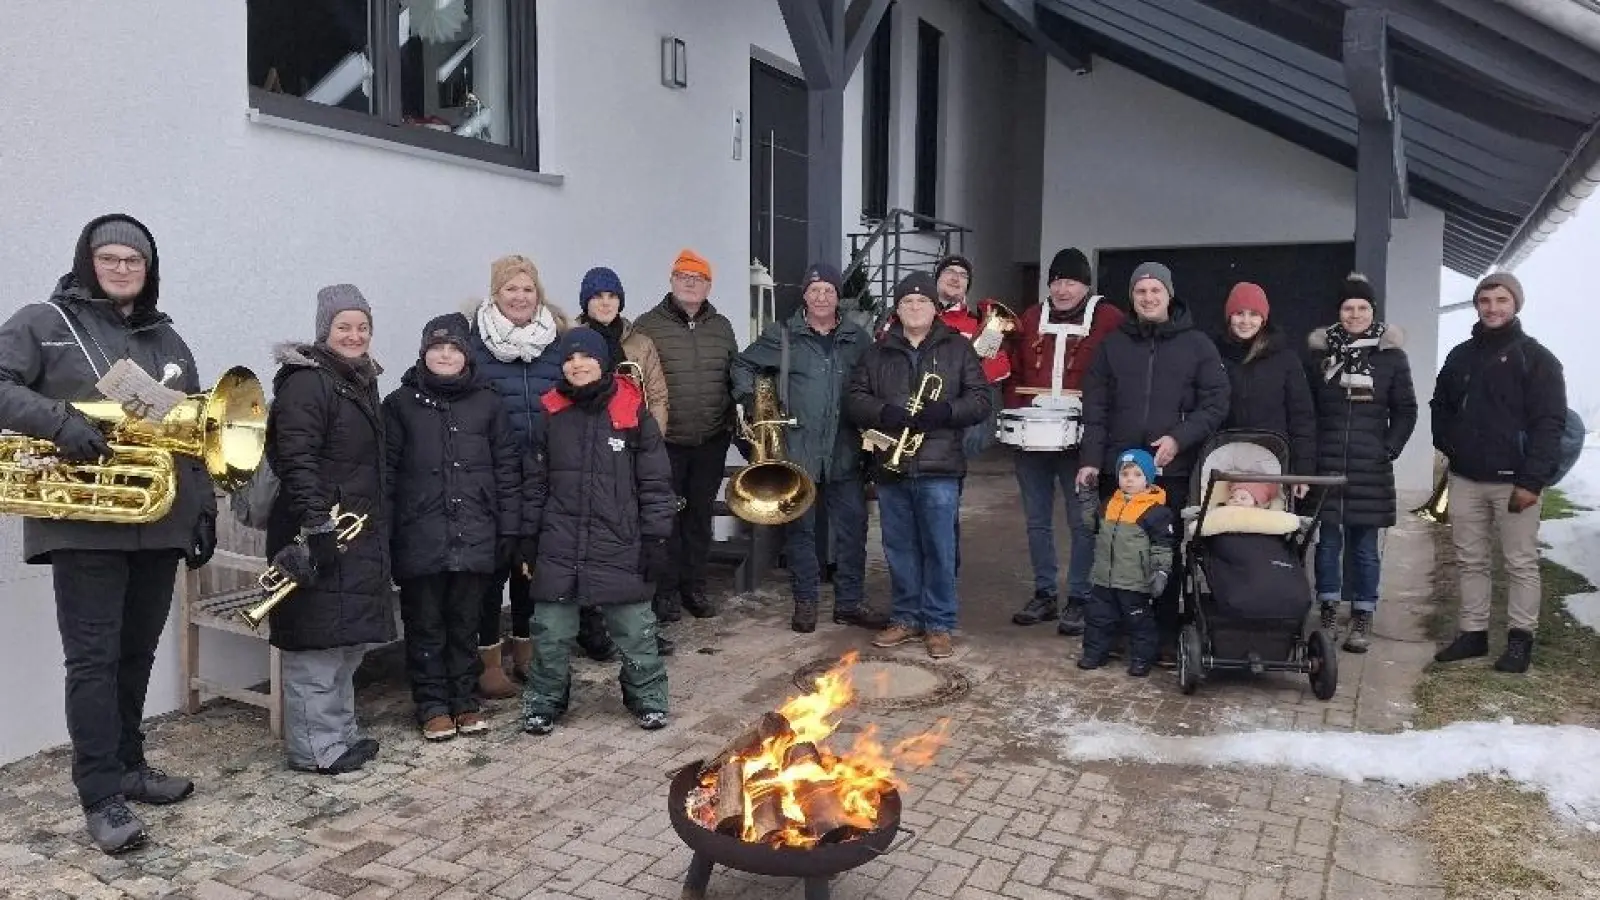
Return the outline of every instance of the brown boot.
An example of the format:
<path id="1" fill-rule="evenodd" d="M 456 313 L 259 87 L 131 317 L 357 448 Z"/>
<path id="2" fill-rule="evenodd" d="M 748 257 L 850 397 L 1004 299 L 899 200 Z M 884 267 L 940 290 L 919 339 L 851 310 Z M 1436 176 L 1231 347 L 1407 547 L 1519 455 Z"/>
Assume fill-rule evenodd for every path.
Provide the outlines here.
<path id="1" fill-rule="evenodd" d="M 515 697 L 519 692 L 516 686 L 506 676 L 502 661 L 502 643 L 478 648 L 484 669 L 478 681 L 478 693 L 484 698 L 497 700 Z"/>
<path id="2" fill-rule="evenodd" d="M 529 668 L 531 664 L 532 648 L 531 638 L 523 638 L 509 637 L 512 654 L 512 677 L 521 682 L 526 682 Z"/>

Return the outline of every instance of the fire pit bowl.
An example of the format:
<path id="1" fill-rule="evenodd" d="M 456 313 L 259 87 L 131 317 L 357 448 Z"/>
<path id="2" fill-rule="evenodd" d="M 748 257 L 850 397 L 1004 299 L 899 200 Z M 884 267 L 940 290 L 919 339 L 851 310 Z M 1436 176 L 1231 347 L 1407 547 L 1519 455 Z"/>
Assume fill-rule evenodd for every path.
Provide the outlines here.
<path id="1" fill-rule="evenodd" d="M 805 900 L 825 900 L 829 895 L 828 878 L 860 866 L 889 851 L 898 833 L 904 830 L 909 837 L 915 834 L 900 827 L 901 800 L 892 787 L 882 796 L 877 827 L 858 837 L 832 844 L 821 844 L 806 848 L 771 846 L 751 843 L 703 827 L 689 816 L 685 805 L 690 791 L 696 786 L 703 761 L 695 761 L 676 772 L 669 788 L 669 817 L 675 832 L 694 853 L 682 896 L 686 900 L 702 899 L 715 864 L 753 874 L 806 879 Z"/>

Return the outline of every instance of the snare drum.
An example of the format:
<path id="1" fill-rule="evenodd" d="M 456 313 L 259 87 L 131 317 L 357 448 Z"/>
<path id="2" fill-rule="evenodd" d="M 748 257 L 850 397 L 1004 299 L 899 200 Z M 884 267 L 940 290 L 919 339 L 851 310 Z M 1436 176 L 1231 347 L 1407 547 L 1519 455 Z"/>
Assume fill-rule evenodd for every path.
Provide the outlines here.
<path id="1" fill-rule="evenodd" d="M 1026 408 L 1003 410 L 998 417 L 997 438 L 999 442 L 1026 451 L 1058 451 L 1078 447 L 1082 438 L 1081 409 L 1053 409 L 1030 407 Z"/>

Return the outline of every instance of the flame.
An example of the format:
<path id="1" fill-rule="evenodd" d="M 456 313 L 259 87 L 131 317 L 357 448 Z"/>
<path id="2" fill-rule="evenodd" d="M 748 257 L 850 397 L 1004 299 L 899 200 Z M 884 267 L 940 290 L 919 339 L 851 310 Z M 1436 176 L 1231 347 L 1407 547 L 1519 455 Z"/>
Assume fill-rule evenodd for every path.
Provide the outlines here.
<path id="1" fill-rule="evenodd" d="M 756 753 L 738 758 L 743 777 L 743 840 L 806 848 L 817 844 L 823 836 L 808 828 L 807 809 L 829 808 L 830 827 L 846 825 L 866 831 L 875 828 L 883 794 L 902 785 L 895 775 L 895 765 L 928 766 L 946 738 L 950 721 L 942 720 L 934 731 L 907 738 L 886 749 L 877 738 L 877 729 L 871 725 L 855 738 L 848 750 L 840 753 L 826 743 L 840 725 L 836 717 L 857 698 L 850 674 L 860 655 L 851 651 L 836 666 L 817 678 L 812 692 L 788 699 L 777 711 L 788 721 L 792 734 L 766 739 Z M 701 785 L 713 789 L 718 775 L 709 772 Z"/>

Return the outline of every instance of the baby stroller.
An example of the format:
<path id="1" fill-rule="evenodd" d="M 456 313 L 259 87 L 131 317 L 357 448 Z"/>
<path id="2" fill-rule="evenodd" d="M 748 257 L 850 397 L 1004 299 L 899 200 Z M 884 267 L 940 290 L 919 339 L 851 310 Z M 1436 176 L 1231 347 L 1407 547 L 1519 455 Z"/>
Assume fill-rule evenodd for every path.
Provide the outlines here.
<path id="1" fill-rule="evenodd" d="M 1329 489 L 1344 485 L 1344 476 L 1286 476 L 1290 450 L 1284 437 L 1267 431 L 1231 430 L 1219 433 L 1202 449 L 1184 518 L 1184 569 L 1179 601 L 1184 624 L 1179 636 L 1178 675 L 1182 693 L 1192 694 L 1209 670 L 1285 671 L 1308 674 L 1316 698 L 1330 700 L 1337 690 L 1337 658 L 1330 635 L 1307 624 L 1314 597 L 1305 569 L 1305 558 L 1320 506 L 1329 491 L 1319 489 L 1316 508 L 1304 517 L 1297 515 L 1290 486 L 1301 483 Z M 1235 490 L 1271 496 L 1270 502 L 1236 506 L 1228 503 Z"/>

